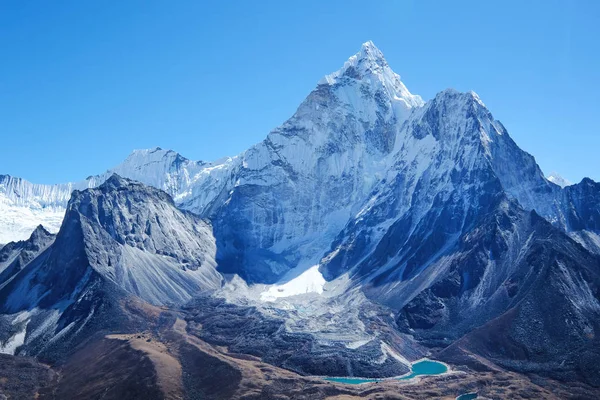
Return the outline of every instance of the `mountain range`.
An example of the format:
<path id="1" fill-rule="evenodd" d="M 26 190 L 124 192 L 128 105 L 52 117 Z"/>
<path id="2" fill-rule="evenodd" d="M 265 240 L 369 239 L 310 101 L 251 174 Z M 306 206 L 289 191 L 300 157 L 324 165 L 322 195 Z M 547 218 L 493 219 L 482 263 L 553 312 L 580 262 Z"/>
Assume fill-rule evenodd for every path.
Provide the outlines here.
<path id="1" fill-rule="evenodd" d="M 474 92 L 442 91 L 429 101 L 410 93 L 373 42 L 367 42 L 339 70 L 321 79 L 292 117 L 242 154 L 212 162 L 192 161 L 169 149 L 136 150 L 118 167 L 76 183 L 41 185 L 0 174 L 0 243 L 8 243 L 0 248 L 0 351 L 6 355 L 0 365 L 12 365 L 14 357 L 27 357 L 29 370 L 39 371 L 35 389 L 43 398 L 329 398 L 334 396 L 420 398 L 454 396 L 471 391 L 493 398 L 596 398 L 600 393 L 600 229 L 600 184 L 586 178 L 574 185 L 555 175 L 546 178 L 532 155 L 522 151 Z M 387 378 L 407 374 L 422 357 L 442 361 L 451 371 L 442 376 L 405 381 L 387 380 L 379 384 L 347 385 L 325 381 L 317 377 Z"/>

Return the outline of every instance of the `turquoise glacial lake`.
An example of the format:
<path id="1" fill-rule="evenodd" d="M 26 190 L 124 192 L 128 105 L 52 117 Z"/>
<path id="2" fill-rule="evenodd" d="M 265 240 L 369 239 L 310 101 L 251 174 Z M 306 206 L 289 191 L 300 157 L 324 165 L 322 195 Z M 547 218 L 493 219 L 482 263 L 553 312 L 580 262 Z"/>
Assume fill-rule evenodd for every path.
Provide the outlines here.
<path id="1" fill-rule="evenodd" d="M 389 379 L 406 380 L 419 376 L 432 375 L 437 375 L 442 374 L 448 371 L 447 367 L 442 363 L 430 360 L 422 360 L 411 365 L 411 373 L 397 378 L 385 378 L 380 379 L 372 378 L 363 378 L 341 377 L 324 378 L 325 380 L 335 382 L 347 384 L 360 384 L 372 382 L 378 382 Z"/>
<path id="2" fill-rule="evenodd" d="M 468 394 L 463 394 L 457 397 L 456 400 L 470 400 L 477 399 L 478 396 L 477 393 L 466 393 Z"/>

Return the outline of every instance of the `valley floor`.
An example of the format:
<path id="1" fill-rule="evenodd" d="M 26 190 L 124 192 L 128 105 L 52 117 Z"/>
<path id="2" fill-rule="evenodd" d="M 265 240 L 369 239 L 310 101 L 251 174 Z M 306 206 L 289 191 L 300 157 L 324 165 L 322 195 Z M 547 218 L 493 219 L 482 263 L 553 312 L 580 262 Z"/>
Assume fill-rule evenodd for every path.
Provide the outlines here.
<path id="1" fill-rule="evenodd" d="M 195 336 L 188 329 L 185 311 L 145 306 L 143 311 L 152 322 L 145 331 L 122 334 L 111 333 L 96 337 L 81 347 L 62 365 L 51 368 L 29 358 L 3 355 L 0 359 L 0 398 L 17 399 L 31 398 L 48 399 L 329 399 L 453 399 L 464 393 L 477 392 L 480 398 L 538 399 L 598 398 L 600 390 L 585 386 L 572 386 L 535 376 L 527 376 L 507 371 L 473 355 L 469 364 L 460 366 L 451 365 L 452 371 L 445 375 L 422 377 L 405 382 L 392 380 L 358 385 L 340 384 L 323 380 L 317 377 L 304 376 L 264 362 L 258 357 L 230 352 L 226 347 L 212 345 Z"/>

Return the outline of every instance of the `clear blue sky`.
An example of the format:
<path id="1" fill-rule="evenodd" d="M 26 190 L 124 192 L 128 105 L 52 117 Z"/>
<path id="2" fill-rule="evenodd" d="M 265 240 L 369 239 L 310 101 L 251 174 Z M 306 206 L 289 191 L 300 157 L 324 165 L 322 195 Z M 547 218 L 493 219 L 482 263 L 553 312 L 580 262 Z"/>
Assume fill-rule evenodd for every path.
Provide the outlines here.
<path id="1" fill-rule="evenodd" d="M 176 150 L 188 158 L 208 160 L 236 154 L 265 137 L 268 132 L 288 118 L 321 77 L 339 68 L 366 40 L 373 40 L 411 91 L 429 99 L 446 87 L 476 91 L 521 147 L 533 154 L 546 173 L 556 170 L 569 180 L 578 181 L 585 176 L 600 180 L 600 130 L 598 125 L 600 82 L 600 2 L 596 1 L 351 1 L 203 1 L 6 1 L 0 2 L 0 171 L 42 184 L 78 180 L 120 163 L 133 149 L 159 146 Z"/>

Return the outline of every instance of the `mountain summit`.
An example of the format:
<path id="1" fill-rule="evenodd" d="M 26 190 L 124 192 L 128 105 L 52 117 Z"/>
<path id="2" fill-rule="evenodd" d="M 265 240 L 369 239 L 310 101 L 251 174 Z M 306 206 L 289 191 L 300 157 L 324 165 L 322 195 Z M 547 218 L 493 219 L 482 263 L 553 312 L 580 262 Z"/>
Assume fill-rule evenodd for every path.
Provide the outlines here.
<path id="1" fill-rule="evenodd" d="M 552 172 L 551 174 L 547 176 L 547 179 L 551 182 L 558 185 L 559 186 L 564 188 L 564 187 L 572 185 L 572 183 L 566 179 L 564 178 L 559 174 L 555 172 Z"/>
<path id="2" fill-rule="evenodd" d="M 371 89 L 392 100 L 395 105 L 395 108 L 401 119 L 405 119 L 410 109 L 416 107 L 421 107 L 424 103 L 420 96 L 411 94 L 395 72 L 390 67 L 384 57 L 383 53 L 376 47 L 372 41 L 368 41 L 362 45 L 361 50 L 356 54 L 349 58 L 341 69 L 331 74 L 327 75 L 319 81 L 320 85 L 340 86 L 347 85 L 353 86 L 354 81 L 359 81 L 367 85 L 358 85 L 362 90 Z"/>

